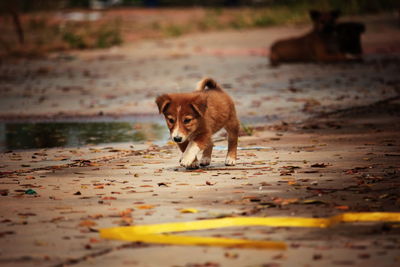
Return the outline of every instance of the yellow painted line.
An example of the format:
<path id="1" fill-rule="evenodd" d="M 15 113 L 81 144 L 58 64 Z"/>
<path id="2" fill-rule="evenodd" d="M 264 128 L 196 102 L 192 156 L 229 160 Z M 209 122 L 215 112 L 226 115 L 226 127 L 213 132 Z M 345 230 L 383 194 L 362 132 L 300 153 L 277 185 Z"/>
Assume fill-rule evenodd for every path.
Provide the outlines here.
<path id="1" fill-rule="evenodd" d="M 254 226 L 283 227 L 312 227 L 325 228 L 333 226 L 340 223 L 359 222 L 400 222 L 400 213 L 380 212 L 366 212 L 362 213 L 345 213 L 327 218 L 282 217 L 237 217 L 183 222 L 133 226 L 123 227 L 117 227 L 100 229 L 100 236 L 103 238 L 129 241 L 181 245 L 197 245 L 254 248 L 285 249 L 286 245 L 285 242 L 222 238 L 193 236 L 177 235 L 172 235 L 168 233 L 222 228 L 227 227 Z"/>
<path id="2" fill-rule="evenodd" d="M 155 243 L 159 244 L 182 245 L 190 245 L 213 246 L 233 247 L 248 248 L 278 249 L 286 249 L 286 245 L 284 242 L 274 241 L 261 241 L 241 239 L 220 238 L 214 237 L 187 236 L 181 235 L 157 234 L 133 234 L 129 231 L 125 232 L 118 231 L 114 231 L 111 229 L 101 229 L 101 237 L 103 238 L 136 242 Z"/>

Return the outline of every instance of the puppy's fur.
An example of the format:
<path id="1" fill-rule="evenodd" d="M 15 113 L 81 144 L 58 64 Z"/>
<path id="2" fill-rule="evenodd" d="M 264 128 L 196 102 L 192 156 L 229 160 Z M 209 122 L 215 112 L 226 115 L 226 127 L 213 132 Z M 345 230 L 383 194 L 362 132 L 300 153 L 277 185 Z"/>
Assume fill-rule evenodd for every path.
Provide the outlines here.
<path id="1" fill-rule="evenodd" d="M 337 36 L 340 52 L 344 53 L 351 54 L 357 57 L 361 57 L 363 53 L 361 42 L 361 34 L 365 32 L 365 26 L 363 23 L 353 22 L 346 22 L 342 23 L 338 23 L 335 28 Z"/>
<path id="2" fill-rule="evenodd" d="M 228 134 L 228 149 L 225 164 L 229 166 L 235 165 L 237 152 L 237 145 L 239 125 L 233 101 L 213 79 L 209 78 L 205 78 L 199 82 L 196 91 L 189 93 L 185 93 L 165 94 L 157 97 L 156 102 L 160 113 L 164 114 L 166 122 L 170 132 L 172 140 L 176 142 L 183 153 L 179 164 L 187 169 L 198 168 L 199 165 L 206 166 L 210 164 L 213 146 L 212 139 L 212 135 L 222 128 L 225 128 Z M 197 158 L 197 154 L 202 154 L 200 164 Z"/>
<path id="3" fill-rule="evenodd" d="M 336 21 L 340 14 L 340 10 L 334 10 L 330 12 L 321 12 L 313 10 L 310 10 L 310 17 L 313 23 L 313 28 L 310 32 L 303 36 L 278 41 L 271 46 L 270 53 L 270 61 L 272 66 L 275 66 L 283 62 L 334 62 L 346 60 L 346 56 L 335 48 L 336 41 L 334 32 Z"/>

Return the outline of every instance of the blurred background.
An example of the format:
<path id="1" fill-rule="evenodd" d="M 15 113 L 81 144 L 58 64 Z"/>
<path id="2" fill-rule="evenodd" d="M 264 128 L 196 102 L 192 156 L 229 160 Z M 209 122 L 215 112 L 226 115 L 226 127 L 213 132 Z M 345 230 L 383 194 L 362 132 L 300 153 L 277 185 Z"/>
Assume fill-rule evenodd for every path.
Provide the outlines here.
<path id="1" fill-rule="evenodd" d="M 179 36 L 191 33 L 232 29 L 237 30 L 293 24 L 309 23 L 308 9 L 340 9 L 344 15 L 356 15 L 386 13 L 398 13 L 400 3 L 396 0 L 318 0 L 190 0 L 186 1 L 172 0 L 38 0 L 34 1 L 26 0 L 15 0 L 13 1 L 0 1 L 0 29 L 2 33 L 0 40 L 0 55 L 27 56 L 36 56 L 51 51 L 63 51 L 71 49 L 81 49 L 104 48 L 120 45 L 127 42 L 132 42 L 143 39 L 150 39 Z"/>

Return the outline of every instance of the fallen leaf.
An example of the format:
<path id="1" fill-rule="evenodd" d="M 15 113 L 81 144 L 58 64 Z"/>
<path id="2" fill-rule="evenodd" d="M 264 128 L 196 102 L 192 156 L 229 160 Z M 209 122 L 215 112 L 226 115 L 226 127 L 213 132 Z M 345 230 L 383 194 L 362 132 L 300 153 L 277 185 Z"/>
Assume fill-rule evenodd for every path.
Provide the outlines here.
<path id="1" fill-rule="evenodd" d="M 31 195 L 37 194 L 37 192 L 36 191 L 32 189 L 29 189 L 23 192 L 26 194 Z"/>
<path id="2" fill-rule="evenodd" d="M 103 197 L 102 200 L 115 200 L 118 198 L 114 197 Z"/>
<path id="3" fill-rule="evenodd" d="M 309 199 L 305 199 L 307 200 L 303 200 L 302 203 L 305 204 L 313 204 L 317 205 L 322 204 L 327 204 L 326 202 L 319 200 Z"/>
<path id="4" fill-rule="evenodd" d="M 89 241 L 91 243 L 97 243 L 101 242 L 101 240 L 94 238 L 90 238 Z"/>
<path id="5" fill-rule="evenodd" d="M 133 216 L 130 214 L 134 211 L 132 210 L 134 209 L 128 208 L 124 210 L 119 213 L 120 216 L 123 217 L 129 217 Z"/>
<path id="6" fill-rule="evenodd" d="M 89 220 L 83 220 L 85 221 L 81 221 L 78 225 L 78 226 L 83 227 L 89 227 L 96 226 L 97 224 L 96 222 Z"/>
<path id="7" fill-rule="evenodd" d="M 316 164 L 312 164 L 311 167 L 316 168 L 324 168 L 328 166 L 328 164 L 322 163 L 314 163 Z"/>
<path id="8" fill-rule="evenodd" d="M 277 205 L 273 202 L 261 202 L 257 205 L 260 205 L 264 207 L 270 208 L 271 207 L 276 207 Z"/>
<path id="9" fill-rule="evenodd" d="M 358 254 L 358 258 L 362 259 L 366 259 L 370 258 L 370 254 L 368 253 L 361 253 L 363 254 Z"/>
<path id="10" fill-rule="evenodd" d="M 50 222 L 54 223 L 60 221 L 65 220 L 65 217 L 63 216 L 57 216 L 59 217 L 55 217 L 50 220 Z"/>
<path id="11" fill-rule="evenodd" d="M 318 260 L 322 259 L 322 255 L 320 254 L 314 254 L 313 256 L 313 260 Z"/>
<path id="12" fill-rule="evenodd" d="M 7 235 L 11 235 L 16 233 L 13 231 L 3 231 L 5 232 L 0 232 L 0 238 L 6 236 Z"/>
<path id="13" fill-rule="evenodd" d="M 183 213 L 196 213 L 200 212 L 196 209 L 192 208 L 188 208 L 184 209 L 181 209 L 180 212 Z"/>
<path id="14" fill-rule="evenodd" d="M 141 206 L 136 206 L 136 208 L 142 210 L 146 210 L 155 208 L 155 206 L 153 205 L 139 205 Z"/>
<path id="15" fill-rule="evenodd" d="M 293 198 L 285 199 L 281 198 L 277 198 L 273 200 L 276 204 L 282 205 L 286 205 L 291 204 L 298 203 L 299 199 L 297 198 Z"/>
<path id="16" fill-rule="evenodd" d="M 34 245 L 39 246 L 47 246 L 48 243 L 47 243 L 43 241 L 41 241 L 35 240 L 34 243 Z"/>
<path id="17" fill-rule="evenodd" d="M 224 255 L 226 258 L 235 259 L 239 257 L 239 254 L 238 253 L 230 252 L 225 252 Z"/>
<path id="18" fill-rule="evenodd" d="M 335 209 L 344 210 L 349 210 L 350 209 L 349 206 L 345 205 L 341 205 L 339 206 L 335 206 Z"/>
<path id="19" fill-rule="evenodd" d="M 87 216 L 92 219 L 98 219 L 103 217 L 103 215 L 101 214 L 95 214 Z"/>

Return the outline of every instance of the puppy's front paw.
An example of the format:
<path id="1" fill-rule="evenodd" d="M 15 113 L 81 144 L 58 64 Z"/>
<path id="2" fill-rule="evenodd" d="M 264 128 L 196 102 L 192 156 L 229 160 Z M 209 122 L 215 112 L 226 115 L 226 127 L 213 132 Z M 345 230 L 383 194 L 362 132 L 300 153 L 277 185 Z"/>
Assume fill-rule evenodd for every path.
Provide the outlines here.
<path id="1" fill-rule="evenodd" d="M 200 163 L 201 166 L 206 166 L 210 165 L 211 159 L 210 157 L 202 157 Z"/>
<path id="2" fill-rule="evenodd" d="M 186 168 L 187 169 L 195 169 L 199 168 L 199 164 L 197 158 L 195 158 L 195 159 L 191 161 L 192 160 L 188 160 L 183 157 L 182 157 L 180 161 L 180 164 L 181 166 Z"/>
<path id="3" fill-rule="evenodd" d="M 227 157 L 226 157 L 225 161 L 225 165 L 228 166 L 234 166 L 236 164 L 236 160 L 235 158 Z"/>

